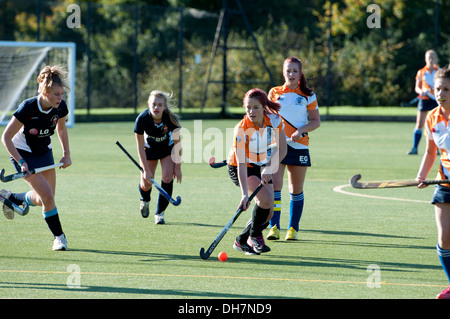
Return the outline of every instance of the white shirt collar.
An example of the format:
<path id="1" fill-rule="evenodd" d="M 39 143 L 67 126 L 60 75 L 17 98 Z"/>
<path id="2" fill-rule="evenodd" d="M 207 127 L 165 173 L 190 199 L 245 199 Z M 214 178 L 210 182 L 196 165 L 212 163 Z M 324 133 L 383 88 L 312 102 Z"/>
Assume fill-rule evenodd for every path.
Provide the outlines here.
<path id="1" fill-rule="evenodd" d="M 52 108 L 50 108 L 50 109 L 46 111 L 42 109 L 42 107 L 40 103 L 40 100 L 42 96 L 42 94 L 39 94 L 37 98 L 37 102 L 38 108 L 41 113 L 47 114 L 51 112 Z"/>

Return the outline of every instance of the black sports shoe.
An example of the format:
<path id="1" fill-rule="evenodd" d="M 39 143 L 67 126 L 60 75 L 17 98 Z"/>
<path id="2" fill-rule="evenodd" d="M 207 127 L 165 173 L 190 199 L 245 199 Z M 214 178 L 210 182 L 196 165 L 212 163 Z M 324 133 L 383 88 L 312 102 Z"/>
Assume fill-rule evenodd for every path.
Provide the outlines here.
<path id="1" fill-rule="evenodd" d="M 246 244 L 241 244 L 236 239 L 233 245 L 233 248 L 239 251 L 241 251 L 245 253 L 247 255 L 259 255 L 259 253 L 255 252 L 252 247 Z"/>
<path id="2" fill-rule="evenodd" d="M 248 244 L 252 247 L 254 251 L 258 253 L 263 253 L 268 252 L 272 249 L 266 245 L 265 244 L 263 236 L 259 236 L 257 237 L 249 237 L 248 240 Z"/>

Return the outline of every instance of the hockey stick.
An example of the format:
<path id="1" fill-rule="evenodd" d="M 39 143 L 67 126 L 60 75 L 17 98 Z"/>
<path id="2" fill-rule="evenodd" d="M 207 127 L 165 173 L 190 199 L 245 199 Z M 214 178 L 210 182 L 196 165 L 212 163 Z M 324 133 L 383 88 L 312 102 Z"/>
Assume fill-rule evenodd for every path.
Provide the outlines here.
<path id="1" fill-rule="evenodd" d="M 4 196 L 4 195 L 0 193 L 0 202 L 1 202 L 6 206 L 12 210 L 14 212 L 20 215 L 24 216 L 28 213 L 29 209 L 29 205 L 26 203 L 25 202 L 25 206 L 23 209 Z M 13 215 L 8 215 L 4 210 L 4 214 L 7 219 L 13 219 L 14 217 L 14 213 L 11 214 Z"/>
<path id="2" fill-rule="evenodd" d="M 229 230 L 234 223 L 240 215 L 244 210 L 242 206 L 240 206 L 237 211 L 233 217 L 226 225 L 212 243 L 206 251 L 203 247 L 200 250 L 200 257 L 205 260 L 209 258 L 209 257 L 221 240 Z M 261 183 L 250 196 L 249 198 L 249 202 L 254 198 L 261 188 L 262 188 L 263 184 Z"/>
<path id="3" fill-rule="evenodd" d="M 227 165 L 227 160 L 223 160 L 219 162 L 215 162 L 215 157 L 213 156 L 209 158 L 209 163 L 210 167 L 215 168 L 219 168 Z M 278 146 L 277 145 L 276 143 L 269 145 L 267 149 L 272 149 Z M 290 142 L 291 140 L 292 139 L 287 139 L 286 142 Z M 302 136 L 305 136 L 305 133 L 303 133 Z"/>
<path id="4" fill-rule="evenodd" d="M 181 197 L 177 196 L 176 200 L 171 197 L 153 178 L 150 178 L 151 182 L 166 199 L 175 206 L 176 206 L 180 205 L 181 201 Z M 138 168 L 141 172 L 144 172 L 142 168 L 127 151 L 120 143 L 121 142 L 116 141 L 116 143 L 119 147 L 128 157 Z"/>
<path id="5" fill-rule="evenodd" d="M 216 164 L 215 159 L 215 158 L 213 155 L 211 158 L 210 156 L 209 163 L 210 167 L 215 168 L 219 168 L 227 165 L 227 160 L 222 160 L 224 161 L 218 162 Z"/>
<path id="6" fill-rule="evenodd" d="M 0 170 L 0 180 L 5 183 L 8 182 L 25 177 L 30 174 L 26 172 L 15 173 L 10 175 L 5 176 L 5 169 Z M 30 170 L 30 173 L 33 174 L 39 173 L 54 168 L 63 166 L 63 163 L 58 163 L 56 164 L 55 164 Z"/>
<path id="7" fill-rule="evenodd" d="M 389 181 L 379 182 L 375 181 L 365 182 L 358 182 L 361 178 L 361 174 L 356 174 L 350 179 L 350 183 L 353 188 L 362 189 L 366 189 L 389 188 L 393 188 L 404 187 L 417 186 L 421 183 L 417 181 Z M 439 184 L 450 184 L 450 180 L 428 180 L 421 182 L 426 185 Z"/>

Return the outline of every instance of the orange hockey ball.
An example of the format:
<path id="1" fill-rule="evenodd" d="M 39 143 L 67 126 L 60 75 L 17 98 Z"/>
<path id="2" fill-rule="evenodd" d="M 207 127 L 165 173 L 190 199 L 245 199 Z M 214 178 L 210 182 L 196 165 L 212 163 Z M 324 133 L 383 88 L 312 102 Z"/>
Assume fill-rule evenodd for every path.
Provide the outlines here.
<path id="1" fill-rule="evenodd" d="M 218 255 L 218 259 L 221 261 L 226 261 L 228 257 L 226 252 L 220 252 Z"/>

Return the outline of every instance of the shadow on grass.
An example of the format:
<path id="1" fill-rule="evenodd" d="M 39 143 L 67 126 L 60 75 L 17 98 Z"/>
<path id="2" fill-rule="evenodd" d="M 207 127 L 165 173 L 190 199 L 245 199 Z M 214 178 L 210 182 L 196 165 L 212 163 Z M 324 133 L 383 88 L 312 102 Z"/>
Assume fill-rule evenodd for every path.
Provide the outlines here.
<path id="1" fill-rule="evenodd" d="M 129 287 L 97 286 L 89 286 L 81 285 L 75 288 L 65 284 L 40 283 L 6 282 L 0 282 L 0 288 L 26 289 L 53 290 L 77 293 L 82 293 L 84 298 L 99 298 L 98 294 L 112 294 L 110 298 L 118 298 L 113 294 L 123 294 L 130 295 L 130 299 L 134 295 L 146 295 L 150 298 L 153 296 L 171 298 L 230 298 L 234 299 L 245 298 L 259 299 L 268 298 L 268 296 L 262 295 L 253 295 L 234 293 L 219 293 L 203 291 L 168 289 L 137 288 Z M 286 297 L 282 297 L 270 296 L 270 298 L 281 298 L 286 299 Z"/>
<path id="2" fill-rule="evenodd" d="M 319 268 L 349 269 L 366 270 L 369 265 L 376 264 L 380 266 L 384 271 L 401 272 L 405 272 L 429 270 L 441 270 L 440 265 L 413 264 L 409 263 L 390 262 L 379 260 L 371 260 L 344 258 L 326 257 L 313 257 L 298 255 L 299 256 L 285 255 L 277 255 L 272 252 L 258 256 L 231 257 L 225 262 L 228 264 L 251 264 L 266 265 L 270 267 L 278 267 L 282 266 L 291 267 L 297 267 L 300 273 L 302 269 Z M 197 255 L 188 255 L 164 253 L 148 252 L 114 251 L 83 249 L 76 249 L 71 251 L 92 253 L 141 257 L 148 258 L 139 260 L 142 262 L 148 262 L 173 261 L 177 260 L 186 261 L 197 261 L 208 267 L 208 263 L 220 263 L 217 258 L 212 256 L 207 260 L 203 260 Z M 197 267 L 194 265 L 186 265 L 186 267 Z M 288 242 L 288 244 L 297 243 L 301 242 Z"/>

